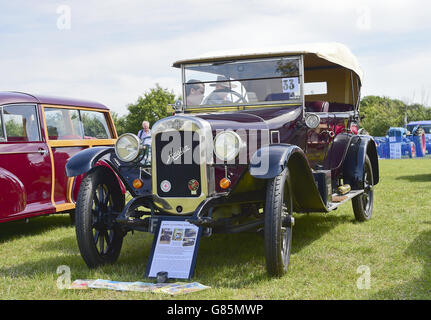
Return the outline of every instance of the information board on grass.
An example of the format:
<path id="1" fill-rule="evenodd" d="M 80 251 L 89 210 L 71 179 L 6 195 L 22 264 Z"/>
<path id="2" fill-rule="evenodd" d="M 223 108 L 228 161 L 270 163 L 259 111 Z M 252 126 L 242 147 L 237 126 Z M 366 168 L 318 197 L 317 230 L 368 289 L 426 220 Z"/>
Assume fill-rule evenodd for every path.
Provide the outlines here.
<path id="1" fill-rule="evenodd" d="M 160 221 L 159 226 L 153 241 L 153 246 L 147 266 L 146 276 L 151 278 L 156 277 L 158 272 L 168 272 L 168 278 L 185 279 L 190 279 L 193 275 L 200 238 L 200 228 L 183 220 L 176 220 L 167 218 Z"/>
<path id="2" fill-rule="evenodd" d="M 401 148 L 401 143 L 390 143 L 390 158 L 395 159 L 400 159 L 402 155 Z"/>

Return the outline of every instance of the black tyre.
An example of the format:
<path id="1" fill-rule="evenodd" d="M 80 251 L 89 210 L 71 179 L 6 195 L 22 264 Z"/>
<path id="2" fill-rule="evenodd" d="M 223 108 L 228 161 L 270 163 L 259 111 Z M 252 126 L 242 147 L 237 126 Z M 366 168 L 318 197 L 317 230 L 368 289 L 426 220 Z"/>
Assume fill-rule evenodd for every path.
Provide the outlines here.
<path id="1" fill-rule="evenodd" d="M 289 263 L 291 249 L 293 221 L 292 214 L 292 195 L 289 187 L 288 170 L 286 169 L 273 179 L 269 180 L 267 184 L 266 202 L 264 214 L 265 215 L 264 228 L 264 241 L 265 253 L 267 272 L 272 276 L 281 276 L 287 271 Z"/>
<path id="2" fill-rule="evenodd" d="M 115 222 L 116 215 L 112 212 L 120 212 L 124 207 L 125 198 L 121 191 L 120 187 L 116 178 L 112 172 L 107 168 L 103 166 L 98 166 L 89 172 L 82 181 L 79 190 L 75 213 L 76 213 L 76 233 L 78 245 L 82 256 L 89 268 L 94 268 L 107 263 L 113 263 L 117 260 L 121 250 L 124 234 Z"/>
<path id="3" fill-rule="evenodd" d="M 365 160 L 364 166 L 364 170 L 363 185 L 364 193 L 352 199 L 352 205 L 354 213 L 356 220 L 362 222 L 370 219 L 372 215 L 373 207 L 373 197 L 374 193 L 373 174 L 371 162 L 367 154 Z"/>
<path id="4" fill-rule="evenodd" d="M 75 211 L 71 211 L 73 212 L 69 212 L 69 218 L 72 225 L 76 224 L 75 223 Z"/>

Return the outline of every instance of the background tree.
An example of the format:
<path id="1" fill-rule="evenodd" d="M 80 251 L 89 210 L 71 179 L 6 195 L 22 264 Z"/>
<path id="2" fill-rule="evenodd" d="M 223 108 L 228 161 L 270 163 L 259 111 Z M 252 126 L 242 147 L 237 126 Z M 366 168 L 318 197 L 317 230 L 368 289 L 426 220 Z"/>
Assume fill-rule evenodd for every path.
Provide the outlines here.
<path id="1" fill-rule="evenodd" d="M 431 108 L 428 108 L 421 104 L 411 104 L 400 100 L 382 96 L 365 96 L 361 101 L 361 115 L 365 116 L 361 121 L 360 125 L 366 129 L 372 136 L 385 136 L 390 127 L 404 127 L 405 112 L 407 111 L 407 121 L 431 120 Z M 136 102 L 127 106 L 128 112 L 125 116 L 120 116 L 116 113 L 112 111 L 112 115 L 118 135 L 128 132 L 136 134 L 142 127 L 142 121 L 146 120 L 149 121 L 151 126 L 158 120 L 170 115 L 167 111 L 167 105 L 175 103 L 175 95 L 172 90 L 164 89 L 157 84 L 152 88 L 145 92 L 143 96 L 139 96 Z"/>
<path id="2" fill-rule="evenodd" d="M 117 133 L 119 137 L 122 134 L 127 132 L 126 129 L 126 115 L 122 116 L 119 116 L 118 113 L 114 112 L 111 112 L 111 114 Z"/>
<path id="3" fill-rule="evenodd" d="M 419 104 L 411 104 L 409 105 L 397 99 L 392 99 L 388 97 L 372 96 L 366 96 L 361 101 L 361 113 L 364 117 L 360 124 L 373 136 L 385 136 L 390 126 L 391 127 L 403 127 L 405 123 L 404 119 L 406 110 L 407 110 L 407 122 L 422 120 L 431 120 L 431 109 Z"/>
<path id="4" fill-rule="evenodd" d="M 167 89 L 161 88 L 157 83 L 155 88 L 151 88 L 149 91 L 145 92 L 143 97 L 139 96 L 136 103 L 127 105 L 129 113 L 123 118 L 117 118 L 117 121 L 120 126 L 120 130 L 117 127 L 117 131 L 122 131 L 124 128 L 125 132 L 137 133 L 142 127 L 142 122 L 145 120 L 149 121 L 151 127 L 158 120 L 168 116 L 167 105 L 175 103 L 175 94 Z"/>

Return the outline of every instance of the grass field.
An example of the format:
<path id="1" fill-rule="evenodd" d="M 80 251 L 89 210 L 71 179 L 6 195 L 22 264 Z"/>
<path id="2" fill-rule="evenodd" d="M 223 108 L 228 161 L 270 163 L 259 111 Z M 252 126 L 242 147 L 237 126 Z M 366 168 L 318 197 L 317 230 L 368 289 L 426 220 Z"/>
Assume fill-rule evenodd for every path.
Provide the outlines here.
<path id="1" fill-rule="evenodd" d="M 289 272 L 281 278 L 269 278 L 265 270 L 263 237 L 258 234 L 217 235 L 202 239 L 198 257 L 194 280 L 210 286 L 209 290 L 176 297 L 182 299 L 431 299 L 431 159 L 416 159 L 412 160 L 380 160 L 380 184 L 376 185 L 373 218 L 364 224 L 355 222 L 350 202 L 329 214 L 295 215 L 296 224 L 293 230 L 293 244 Z M 72 279 L 108 279 L 122 281 L 142 281 L 152 241 L 152 235 L 140 233 L 129 234 L 125 239 L 122 252 L 117 263 L 94 270 L 89 270 L 81 258 L 76 242 L 74 228 L 70 223 L 68 214 L 35 218 L 26 224 L 22 221 L 0 224 L 0 299 L 174 299 L 170 296 L 159 294 L 128 292 L 117 292 L 106 290 L 61 290 L 57 288 L 57 266 L 64 265 L 70 266 Z M 371 283 L 369 289 L 358 289 L 357 280 L 362 274 L 357 272 L 360 265 L 369 267 Z"/>

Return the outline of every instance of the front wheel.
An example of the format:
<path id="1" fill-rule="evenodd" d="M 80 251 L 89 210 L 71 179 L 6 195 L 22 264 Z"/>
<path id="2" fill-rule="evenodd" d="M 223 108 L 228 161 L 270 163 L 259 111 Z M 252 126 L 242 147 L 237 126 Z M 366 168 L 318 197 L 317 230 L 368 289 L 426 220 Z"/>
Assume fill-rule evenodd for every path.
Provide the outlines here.
<path id="1" fill-rule="evenodd" d="M 94 268 L 107 263 L 113 263 L 117 260 L 121 250 L 124 234 L 115 221 L 117 215 L 124 207 L 125 198 L 121 191 L 119 184 L 114 174 L 106 167 L 102 166 L 98 166 L 88 173 L 82 181 L 79 190 L 76 207 L 76 232 L 78 245 L 83 258 L 89 268 Z"/>
<path id="2" fill-rule="evenodd" d="M 367 154 L 365 158 L 364 168 L 363 185 L 364 193 L 359 195 L 352 199 L 352 205 L 355 217 L 356 220 L 362 222 L 371 219 L 373 208 L 374 189 L 373 180 L 373 175 L 371 162 Z"/>
<path id="3" fill-rule="evenodd" d="M 267 271 L 271 276 L 281 276 L 287 271 L 289 263 L 291 249 L 293 221 L 292 214 L 292 195 L 289 189 L 288 176 L 288 170 L 286 169 L 273 179 L 268 181 L 267 187 L 265 211 L 264 232 L 265 255 Z"/>

